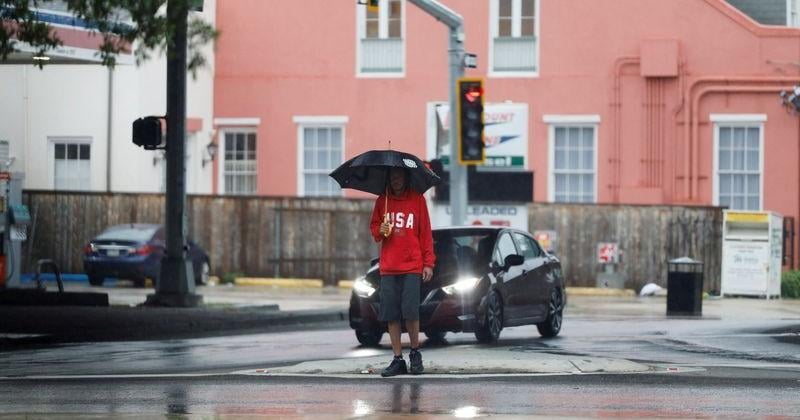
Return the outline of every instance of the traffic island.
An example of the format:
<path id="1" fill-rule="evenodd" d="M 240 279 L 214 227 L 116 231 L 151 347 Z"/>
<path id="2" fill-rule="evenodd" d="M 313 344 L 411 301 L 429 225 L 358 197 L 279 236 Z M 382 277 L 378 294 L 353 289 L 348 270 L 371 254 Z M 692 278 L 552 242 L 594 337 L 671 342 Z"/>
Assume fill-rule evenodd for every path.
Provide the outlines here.
<path id="1" fill-rule="evenodd" d="M 552 354 L 539 352 L 533 353 L 519 351 L 506 347 L 461 347 L 423 350 L 425 370 L 424 376 L 446 377 L 455 376 L 547 375 L 603 374 L 621 374 L 667 372 L 677 372 L 676 368 L 668 368 L 620 359 Z M 373 377 L 380 378 L 380 373 L 390 360 L 391 356 L 381 355 L 367 357 L 303 362 L 297 365 L 237 372 L 248 375 L 334 377 L 350 378 L 361 377 Z M 409 374 L 400 377 L 411 377 Z"/>

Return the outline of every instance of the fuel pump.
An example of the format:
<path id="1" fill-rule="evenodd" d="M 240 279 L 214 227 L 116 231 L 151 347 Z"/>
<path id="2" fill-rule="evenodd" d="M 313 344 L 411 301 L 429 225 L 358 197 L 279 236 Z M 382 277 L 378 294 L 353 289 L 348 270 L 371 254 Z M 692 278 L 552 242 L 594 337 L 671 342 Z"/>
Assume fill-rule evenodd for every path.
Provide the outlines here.
<path id="1" fill-rule="evenodd" d="M 11 288 L 21 287 L 20 274 L 22 270 L 21 263 L 21 243 L 27 239 L 27 229 L 31 222 L 30 214 L 27 207 L 22 202 L 22 185 L 24 178 L 24 174 L 20 173 L 0 172 L 0 235 L 1 239 L 0 244 L 0 287 Z"/>

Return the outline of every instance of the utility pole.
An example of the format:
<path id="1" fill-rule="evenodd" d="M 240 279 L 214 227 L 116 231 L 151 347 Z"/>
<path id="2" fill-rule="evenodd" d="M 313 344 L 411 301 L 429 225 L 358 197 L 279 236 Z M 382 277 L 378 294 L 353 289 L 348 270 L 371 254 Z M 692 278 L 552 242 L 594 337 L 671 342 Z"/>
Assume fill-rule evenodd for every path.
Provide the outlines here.
<path id="1" fill-rule="evenodd" d="M 449 60 L 449 131 L 450 153 L 449 163 L 450 181 L 450 191 L 451 225 L 456 226 L 464 225 L 467 205 L 467 192 L 468 174 L 465 166 L 458 161 L 458 136 L 455 127 L 458 116 L 456 114 L 457 102 L 457 94 L 456 83 L 464 74 L 463 60 L 464 56 L 464 39 L 463 20 L 461 16 L 435 0 L 409 0 L 410 2 L 447 26 L 449 30 L 449 46 L 448 50 Z"/>
<path id="2" fill-rule="evenodd" d="M 174 28 L 172 39 L 168 41 L 167 54 L 167 135 L 166 158 L 167 163 L 166 180 L 166 253 L 162 260 L 159 278 L 156 283 L 156 293 L 147 296 L 146 305 L 181 307 L 191 307 L 199 305 L 202 301 L 202 296 L 195 294 L 194 274 L 192 264 L 186 255 L 187 245 L 186 236 L 186 189 L 185 144 L 187 54 L 187 36 L 189 0 L 167 0 L 167 19 Z"/>

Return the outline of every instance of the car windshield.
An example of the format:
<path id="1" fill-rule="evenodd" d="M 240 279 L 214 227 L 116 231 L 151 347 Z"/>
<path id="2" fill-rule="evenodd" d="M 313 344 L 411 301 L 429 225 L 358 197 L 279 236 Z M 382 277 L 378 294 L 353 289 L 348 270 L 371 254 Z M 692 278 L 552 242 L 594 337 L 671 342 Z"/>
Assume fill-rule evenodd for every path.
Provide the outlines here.
<path id="1" fill-rule="evenodd" d="M 496 231 L 492 230 L 470 229 L 462 230 L 442 230 L 433 232 L 434 250 L 437 260 L 436 266 L 442 271 L 458 270 L 479 271 L 489 263 L 493 249 L 496 235 Z"/>
<path id="2" fill-rule="evenodd" d="M 153 236 L 158 228 L 153 226 L 119 226 L 110 228 L 97 236 L 96 240 L 111 240 L 130 241 L 141 242 L 150 240 Z"/>

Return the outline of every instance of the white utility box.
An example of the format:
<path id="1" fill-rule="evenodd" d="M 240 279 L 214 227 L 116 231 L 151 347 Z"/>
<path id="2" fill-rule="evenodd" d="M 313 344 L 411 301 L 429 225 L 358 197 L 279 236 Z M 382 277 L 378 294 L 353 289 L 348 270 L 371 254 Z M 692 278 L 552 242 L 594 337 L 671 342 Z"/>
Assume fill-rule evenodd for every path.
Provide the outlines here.
<path id="1" fill-rule="evenodd" d="M 767 297 L 780 297 L 783 236 L 783 216 L 773 212 L 761 212 L 724 210 L 721 288 L 721 295 L 737 295 Z"/>

